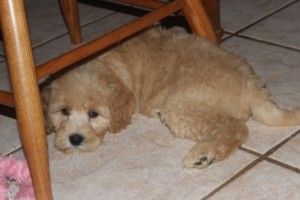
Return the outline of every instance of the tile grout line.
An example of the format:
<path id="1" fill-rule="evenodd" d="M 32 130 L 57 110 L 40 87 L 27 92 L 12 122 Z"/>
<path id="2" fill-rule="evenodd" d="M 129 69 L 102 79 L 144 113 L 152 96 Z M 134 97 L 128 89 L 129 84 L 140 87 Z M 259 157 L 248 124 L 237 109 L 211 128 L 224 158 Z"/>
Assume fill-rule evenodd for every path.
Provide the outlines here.
<path id="1" fill-rule="evenodd" d="M 263 154 L 261 154 L 245 147 L 240 147 L 238 148 L 249 153 L 253 154 L 257 156 L 262 156 L 266 158 L 272 154 L 288 142 L 294 138 L 299 134 L 300 134 L 300 129 L 298 129 L 294 131 L 291 135 L 284 139 L 276 145 L 272 147 L 266 152 Z"/>
<path id="2" fill-rule="evenodd" d="M 46 40 L 34 45 L 32 45 L 32 49 L 35 49 L 40 47 L 53 41 L 66 35 L 68 35 L 68 31 L 62 33 L 47 39 Z M 91 21 L 81 25 L 81 29 L 85 27 L 98 21 L 110 16 L 114 15 L 117 12 L 113 11 L 111 11 L 113 12 L 106 15 L 102 16 Z M 4 61 L 6 61 L 6 54 L 5 54 L 1 52 L 0 51 L 0 56 L 4 57 L 4 60 L 2 61 L 0 61 L 0 63 Z M 70 46 L 78 46 L 81 44 L 77 45 L 73 45 L 70 40 Z"/>
<path id="3" fill-rule="evenodd" d="M 58 35 L 48 39 L 43 42 L 40 43 L 33 46 L 31 47 L 34 49 L 40 47 L 57 39 L 67 35 L 69 34 L 68 31 L 65 32 Z M 110 16 L 116 13 L 117 12 L 113 12 L 111 13 L 106 15 L 98 18 L 80 26 L 81 29 L 85 27 L 98 21 Z M 70 42 L 70 46 L 80 46 L 80 43 L 79 45 L 75 45 L 71 43 L 71 40 Z"/>
<path id="4" fill-rule="evenodd" d="M 234 36 L 237 36 L 242 32 L 247 29 L 264 20 L 281 11 L 290 6 L 291 6 L 299 1 L 300 0 L 297 0 L 293 1 L 285 5 L 270 13 L 265 16 L 264 16 L 253 22 L 238 30 L 232 33 L 233 32 L 224 31 L 224 33 L 226 33 L 230 34 L 230 36 L 226 38 L 224 38 L 224 41 Z"/>
<path id="5" fill-rule="evenodd" d="M 292 6 L 292 5 L 297 3 L 300 0 L 296 0 L 292 2 L 291 2 L 272 12 L 271 12 L 265 16 L 259 19 L 254 22 L 253 22 L 237 31 L 232 34 L 235 34 L 236 35 L 247 29 L 252 26 L 253 26 L 258 23 L 266 19 L 279 12 L 287 8 L 288 7 Z"/>
<path id="6" fill-rule="evenodd" d="M 265 160 L 266 161 L 267 161 L 274 164 L 278 165 L 289 170 L 293 171 L 297 173 L 300 173 L 300 169 L 291 165 L 287 164 L 282 161 L 280 161 L 275 158 L 266 157 Z M 239 148 L 239 149 L 246 152 L 250 154 L 252 154 L 258 157 L 260 157 L 264 155 L 262 154 L 261 154 L 252 150 L 242 147 Z"/>
<path id="7" fill-rule="evenodd" d="M 285 163 L 282 161 L 277 160 L 269 157 L 265 158 L 265 160 L 269 162 L 277 165 L 282 167 L 283 168 L 287 169 L 291 171 L 293 171 L 299 174 L 300 174 L 300 169 L 298 168 Z"/>
<path id="8" fill-rule="evenodd" d="M 110 10 L 111 12 L 107 14 L 100 17 L 98 17 L 90 21 L 80 25 L 81 29 L 92 24 L 104 19 L 105 18 L 109 17 L 117 13 L 121 13 L 117 10 L 113 10 L 107 9 L 105 10 Z M 68 35 L 68 31 L 65 32 L 60 34 L 45 41 L 38 44 L 33 47 L 34 48 L 36 48 L 48 43 L 58 38 L 63 37 L 63 36 Z M 71 42 L 70 45 L 77 46 L 79 45 L 73 45 Z M 109 2 L 105 2 L 108 3 L 109 5 Z M 84 42 L 81 43 L 84 44 Z M 80 43 L 79 46 L 81 45 Z M 133 9 L 135 9 L 134 7 Z"/>
<path id="9" fill-rule="evenodd" d="M 7 156 L 13 154 L 21 150 L 22 150 L 22 144 L 20 144 L 21 146 L 15 148 L 15 149 L 4 154 L 2 155 Z"/>
<path id="10" fill-rule="evenodd" d="M 258 156 L 259 157 L 246 166 L 226 181 L 207 195 L 206 196 L 202 198 L 202 200 L 206 200 L 208 199 L 221 190 L 238 178 L 263 161 L 267 161 L 280 166 L 284 168 L 295 172 L 299 174 L 300 170 L 291 166 L 276 160 L 268 157 L 270 155 L 299 134 L 300 134 L 300 130 L 296 130 L 293 134 L 288 137 L 278 144 L 273 147 L 263 154 L 261 154 L 243 147 L 238 148 L 243 151 L 247 152 L 256 156 Z"/>
<path id="11" fill-rule="evenodd" d="M 251 169 L 265 159 L 262 156 L 256 159 L 245 167 L 235 174 L 230 178 L 226 181 L 211 192 L 204 197 L 203 196 L 202 200 L 206 200 L 208 199 L 221 190 L 226 186 L 228 185 L 245 173 Z"/>
<path id="12" fill-rule="evenodd" d="M 235 35 L 235 37 L 237 37 L 250 40 L 257 42 L 263 43 L 265 44 L 272 45 L 274 46 L 283 48 L 289 50 L 300 52 L 300 49 L 295 48 L 293 47 L 287 46 L 280 44 L 279 44 L 272 42 L 260 39 L 254 38 L 250 36 L 240 35 Z"/>
<path id="13" fill-rule="evenodd" d="M 294 48 L 295 47 L 286 46 L 282 44 L 278 44 L 270 41 L 268 41 L 261 39 L 254 38 L 250 36 L 240 35 L 233 35 L 232 33 L 224 31 L 224 33 L 229 34 L 229 36 L 223 39 L 222 40 L 221 42 L 227 41 L 226 40 L 234 37 L 246 39 L 257 42 L 269 45 L 271 45 L 282 48 L 289 50 L 300 52 L 300 49 Z"/>

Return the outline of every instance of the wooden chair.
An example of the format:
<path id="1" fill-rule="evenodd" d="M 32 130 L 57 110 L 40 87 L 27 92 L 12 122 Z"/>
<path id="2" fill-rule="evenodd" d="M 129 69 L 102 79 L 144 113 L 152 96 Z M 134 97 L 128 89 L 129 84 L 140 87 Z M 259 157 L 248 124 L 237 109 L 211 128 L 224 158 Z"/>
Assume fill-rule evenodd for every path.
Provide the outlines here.
<path id="1" fill-rule="evenodd" d="M 195 14 L 192 13 L 186 17 L 190 17 L 193 19 L 188 20 L 191 27 L 194 31 L 200 35 L 209 37 L 212 41 L 219 42 L 221 38 L 223 30 L 220 25 L 219 0 L 197 0 L 196 5 L 190 5 L 194 7 Z M 79 17 L 78 13 L 77 0 L 59 0 L 62 11 L 70 36 L 71 40 L 73 44 L 80 44 L 82 41 L 82 37 L 80 29 Z M 125 3 L 137 6 L 141 8 L 149 9 L 151 10 L 161 8 L 168 3 L 160 1 L 154 0 L 139 0 L 141 1 L 135 0 L 115 0 L 115 2 L 121 3 Z M 210 26 L 213 25 L 213 30 L 217 38 L 211 33 L 208 30 L 206 26 Z M 195 19 L 201 20 L 196 23 L 193 21 L 191 21 Z M 183 16 L 183 9 L 178 14 Z M 197 23 L 202 26 L 195 26 Z M 195 18 L 192 16 L 198 16 Z M 200 2 L 200 7 L 198 5 Z M 194 1 L 190 1 L 193 3 Z"/>
<path id="2" fill-rule="evenodd" d="M 152 11 L 134 21 L 127 24 L 77 48 L 39 66 L 35 66 L 32 51 L 25 13 L 23 0 L 0 0 L 0 18 L 5 46 L 11 81 L 12 89 L 12 93 L 5 91 L 0 91 L 0 103 L 8 106 L 15 107 L 20 136 L 26 158 L 29 164 L 37 200 L 46 200 L 53 199 L 51 189 L 44 121 L 41 105 L 38 84 L 38 80 L 73 64 L 80 60 L 97 52 L 129 36 L 174 13 L 179 13 L 185 17 L 193 31 L 198 34 L 204 36 L 217 43 L 219 38 L 215 31 L 219 27 L 219 23 L 215 23 L 215 30 L 207 14 L 206 13 L 205 6 L 209 10 L 215 10 L 218 0 L 176 0 L 168 2 L 153 0 L 117 0 L 116 2 L 127 3 L 151 9 Z M 59 0 L 73 43 L 80 43 L 81 39 L 77 7 L 77 0 Z M 218 10 L 210 16 L 215 22 L 217 21 L 214 17 L 218 18 Z"/>

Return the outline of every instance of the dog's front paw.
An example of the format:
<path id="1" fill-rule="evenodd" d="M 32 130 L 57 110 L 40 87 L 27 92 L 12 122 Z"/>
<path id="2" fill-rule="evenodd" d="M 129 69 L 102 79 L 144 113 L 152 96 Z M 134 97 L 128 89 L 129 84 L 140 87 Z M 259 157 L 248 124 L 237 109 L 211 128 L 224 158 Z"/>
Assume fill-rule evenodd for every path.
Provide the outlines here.
<path id="1" fill-rule="evenodd" d="M 205 168 L 212 164 L 212 163 L 216 161 L 216 154 L 215 154 L 213 149 L 205 148 L 208 146 L 204 145 L 200 145 L 198 144 L 194 147 L 193 147 L 185 158 L 183 162 L 183 167 L 187 169 L 200 168 L 200 169 Z"/>

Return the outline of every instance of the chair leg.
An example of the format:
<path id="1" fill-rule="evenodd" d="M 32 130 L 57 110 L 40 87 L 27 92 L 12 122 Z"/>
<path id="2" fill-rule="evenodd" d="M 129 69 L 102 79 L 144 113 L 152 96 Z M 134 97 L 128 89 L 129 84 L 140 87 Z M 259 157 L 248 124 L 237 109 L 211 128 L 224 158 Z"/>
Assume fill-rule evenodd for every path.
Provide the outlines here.
<path id="1" fill-rule="evenodd" d="M 82 38 L 80 26 L 80 22 L 78 10 L 78 5 L 77 0 L 59 0 L 61 10 L 67 27 L 68 31 L 70 35 L 71 41 L 74 44 L 79 44 L 82 42 Z"/>
<path id="2" fill-rule="evenodd" d="M 8 62 L 16 108 L 17 117 L 21 141 L 22 141 L 24 152 L 27 159 L 34 187 L 36 198 L 38 200 L 49 200 L 53 199 L 52 197 L 48 161 L 48 157 L 44 121 L 40 99 L 38 85 L 35 72 L 35 68 L 26 20 L 23 0 L 0 0 L 0 9 L 1 21 Z"/>
<path id="3" fill-rule="evenodd" d="M 219 39 L 215 32 L 211 22 L 208 16 L 201 0 L 184 0 L 185 4 L 183 11 L 186 18 L 190 26 L 195 33 L 200 35 L 206 37 L 217 44 L 219 43 Z"/>

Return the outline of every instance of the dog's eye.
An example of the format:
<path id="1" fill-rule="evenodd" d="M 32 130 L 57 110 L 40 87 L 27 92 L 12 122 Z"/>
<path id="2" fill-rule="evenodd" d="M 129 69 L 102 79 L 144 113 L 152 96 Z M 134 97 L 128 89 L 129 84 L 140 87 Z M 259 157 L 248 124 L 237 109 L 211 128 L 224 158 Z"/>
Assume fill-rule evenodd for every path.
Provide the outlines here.
<path id="1" fill-rule="evenodd" d="M 88 114 L 89 118 L 96 118 L 99 114 L 97 112 L 91 110 L 91 112 L 90 110 Z"/>
<path id="2" fill-rule="evenodd" d="M 62 110 L 61 108 L 61 113 L 66 116 L 69 116 L 70 114 L 70 112 L 68 108 L 63 108 Z"/>

